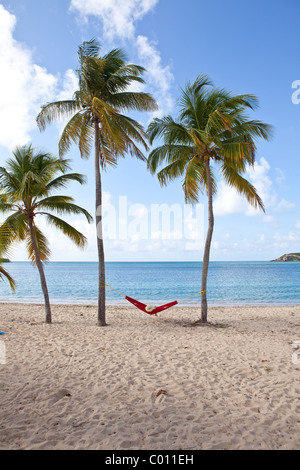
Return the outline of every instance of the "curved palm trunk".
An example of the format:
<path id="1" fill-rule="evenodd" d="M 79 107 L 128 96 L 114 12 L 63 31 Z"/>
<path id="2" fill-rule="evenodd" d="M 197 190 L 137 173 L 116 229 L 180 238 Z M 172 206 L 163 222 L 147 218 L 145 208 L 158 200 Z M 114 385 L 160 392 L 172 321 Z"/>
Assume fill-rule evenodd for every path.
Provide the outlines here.
<path id="1" fill-rule="evenodd" d="M 205 161 L 207 181 L 208 210 L 208 227 L 205 245 L 203 258 L 202 271 L 202 281 L 201 290 L 203 291 L 201 299 L 201 323 L 207 323 L 207 297 L 206 293 L 208 268 L 209 264 L 210 250 L 212 238 L 214 223 L 213 207 L 212 198 L 212 185 L 210 169 L 209 160 Z"/>
<path id="2" fill-rule="evenodd" d="M 96 205 L 96 224 L 97 238 L 98 260 L 98 283 L 98 326 L 106 326 L 105 313 L 105 265 L 102 224 L 102 191 L 100 167 L 100 155 L 99 120 L 96 118 L 94 118 L 95 132 L 95 173 L 96 195 L 95 201 Z"/>
<path id="3" fill-rule="evenodd" d="M 51 311 L 48 290 L 45 275 L 43 267 L 38 248 L 36 240 L 32 218 L 29 218 L 30 235 L 35 255 L 36 264 L 39 272 L 41 285 L 44 297 L 45 303 L 46 321 L 49 325 L 52 321 Z"/>

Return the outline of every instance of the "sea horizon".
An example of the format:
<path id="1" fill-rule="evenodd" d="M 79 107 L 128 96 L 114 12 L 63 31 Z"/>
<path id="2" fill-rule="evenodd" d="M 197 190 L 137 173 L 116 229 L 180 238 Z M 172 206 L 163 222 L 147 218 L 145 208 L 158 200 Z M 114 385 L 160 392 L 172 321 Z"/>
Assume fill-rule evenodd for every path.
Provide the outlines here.
<path id="1" fill-rule="evenodd" d="M 202 263 L 202 260 L 197 261 L 185 260 L 178 261 L 176 260 L 171 260 L 167 261 L 163 260 L 151 260 L 153 261 L 147 260 L 137 260 L 133 261 L 125 260 L 116 261 L 118 260 L 110 261 L 105 260 L 105 263 Z M 252 263 L 263 262 L 275 262 L 271 260 L 212 260 L 208 263 L 248 263 L 254 262 Z M 84 260 L 86 261 L 78 260 L 50 260 L 44 263 L 46 265 L 50 263 L 98 263 L 98 260 Z M 25 263 L 32 264 L 27 260 L 9 260 L 4 263 Z M 298 261 L 292 262 L 294 261 L 290 261 L 286 263 L 299 263 Z M 282 263 L 280 260 L 278 263 Z"/>
<path id="2" fill-rule="evenodd" d="M 208 274 L 207 296 L 209 304 L 217 306 L 260 305 L 300 305 L 300 262 L 242 261 L 211 261 Z M 112 288 L 106 287 L 106 297 L 108 305 L 126 304 L 125 295 L 135 298 L 144 303 L 157 304 L 176 300 L 182 305 L 198 306 L 201 302 L 201 261 L 106 261 L 106 283 Z M 93 305 L 97 303 L 98 291 L 97 261 L 48 261 L 45 266 L 45 270 L 51 304 L 86 304 Z M 8 283 L 2 282 L 0 286 L 0 302 L 17 303 L 44 303 L 37 269 L 29 261 L 9 261 L 9 271 L 17 284 L 15 293 L 11 292 Z"/>

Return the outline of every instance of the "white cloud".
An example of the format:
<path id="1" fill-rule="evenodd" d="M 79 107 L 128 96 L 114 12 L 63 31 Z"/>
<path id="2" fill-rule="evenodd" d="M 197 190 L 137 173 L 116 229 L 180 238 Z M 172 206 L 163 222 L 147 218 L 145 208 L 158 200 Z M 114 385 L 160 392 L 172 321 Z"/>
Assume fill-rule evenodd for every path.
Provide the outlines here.
<path id="1" fill-rule="evenodd" d="M 153 9 L 159 0 L 79 0 L 71 0 L 70 8 L 79 12 L 82 17 L 86 19 L 90 14 L 98 17 L 103 21 L 104 34 L 109 40 L 113 40 L 115 36 L 122 38 L 133 38 L 135 30 L 135 23 L 142 18 Z"/>
<path id="2" fill-rule="evenodd" d="M 262 200 L 266 209 L 274 205 L 276 199 L 274 193 L 272 189 L 272 181 L 268 174 L 270 166 L 266 159 L 262 157 L 259 162 L 255 162 L 253 167 L 249 167 L 246 173 L 246 177 L 253 184 Z M 247 215 L 256 215 L 260 212 L 254 208 L 248 205 Z"/>
<path id="3" fill-rule="evenodd" d="M 72 69 L 68 69 L 65 73 L 65 74 L 62 81 L 63 85 L 62 84 L 62 89 L 58 94 L 56 98 L 58 100 L 67 100 L 71 99 L 75 91 L 78 90 L 79 86 L 78 78 L 76 74 Z"/>
<path id="4" fill-rule="evenodd" d="M 17 18 L 0 5 L 0 100 L 1 104 L 0 125 L 1 130 L 0 137 L 0 145 L 12 149 L 17 145 L 22 145 L 30 141 L 30 132 L 36 128 L 36 118 L 41 106 L 47 102 L 72 96 L 75 84 L 75 73 L 69 69 L 62 79 L 62 87 L 58 77 L 48 72 L 45 68 L 35 64 L 31 50 L 21 43 L 15 40 L 13 36 Z"/>
<path id="5" fill-rule="evenodd" d="M 76 74 L 72 69 L 68 69 L 62 78 L 62 89 L 52 101 L 59 101 L 68 100 L 72 99 L 74 93 L 79 87 L 79 83 L 78 78 Z M 65 118 L 61 119 L 54 124 L 57 126 L 59 138 L 60 137 L 66 125 L 69 121 L 71 116 L 66 116 Z"/>
<path id="6" fill-rule="evenodd" d="M 0 4 L 0 99 L 1 105 L 0 126 L 1 130 L 0 139 L 0 144 L 11 149 L 16 145 L 26 143 L 29 139 L 29 132 L 36 127 L 35 117 L 40 104 L 52 96 L 57 83 L 57 78 L 47 72 L 45 68 L 41 67 L 33 62 L 31 51 L 13 38 L 13 34 L 16 23 L 16 17 L 10 13 Z"/>
<path id="7" fill-rule="evenodd" d="M 171 92 L 171 88 L 174 78 L 169 66 L 163 66 L 162 63 L 160 54 L 155 44 L 150 42 L 146 36 L 139 35 L 136 40 L 136 45 L 139 58 L 143 64 L 147 71 L 147 84 L 153 87 L 153 92 L 158 104 L 159 111 L 155 113 L 156 116 L 165 114 L 171 111 L 174 106 L 174 101 Z"/>
<path id="8" fill-rule="evenodd" d="M 276 182 L 280 185 L 282 185 L 283 181 L 287 180 L 286 179 L 286 175 L 284 171 L 279 168 L 275 168 L 276 171 L 278 175 L 276 179 Z"/>
<path id="9" fill-rule="evenodd" d="M 277 232 L 273 237 L 274 243 L 274 247 L 285 248 L 287 248 L 289 252 L 294 252 L 292 251 L 298 250 L 300 239 L 300 234 L 298 233 L 294 233 L 294 232 L 290 230 L 288 234 L 283 234 L 283 235 Z"/>
<path id="10" fill-rule="evenodd" d="M 278 211 L 294 208 L 295 206 L 295 204 L 284 199 L 282 199 L 276 206 L 275 210 Z"/>
<path id="11" fill-rule="evenodd" d="M 214 201 L 214 214 L 217 216 L 222 216 L 236 213 L 247 212 L 247 204 L 242 197 L 238 194 L 236 190 L 225 183 L 222 179 L 218 188 L 218 192 L 216 197 Z"/>
<path id="12" fill-rule="evenodd" d="M 249 167 L 244 177 L 249 180 L 253 184 L 262 200 L 267 211 L 270 210 L 279 210 L 294 207 L 293 204 L 283 199 L 278 204 L 277 197 L 272 186 L 272 181 L 269 175 L 270 166 L 266 159 L 262 157 L 259 162 L 255 162 L 254 167 Z M 215 215 L 219 216 L 237 213 L 243 213 L 248 216 L 254 216 L 261 213 L 259 210 L 249 205 L 245 197 L 243 197 L 233 188 L 227 185 L 223 179 L 219 185 L 219 190 L 214 202 L 214 207 Z"/>

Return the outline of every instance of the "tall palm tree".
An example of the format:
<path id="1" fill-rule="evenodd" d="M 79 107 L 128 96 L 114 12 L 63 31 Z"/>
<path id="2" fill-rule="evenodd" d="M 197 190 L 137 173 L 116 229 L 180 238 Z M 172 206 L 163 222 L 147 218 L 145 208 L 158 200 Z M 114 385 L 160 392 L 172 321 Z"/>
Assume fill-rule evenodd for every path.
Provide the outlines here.
<path id="1" fill-rule="evenodd" d="M 74 173 L 65 173 L 69 168 L 68 160 L 62 160 L 48 153 L 34 151 L 31 145 L 21 147 L 17 147 L 13 153 L 13 157 L 7 161 L 5 167 L 0 167 L 0 212 L 10 214 L 0 227 L 0 252 L 5 254 L 14 242 L 25 241 L 29 259 L 37 266 L 40 277 L 41 285 L 45 300 L 46 322 L 51 324 L 52 318 L 48 290 L 43 265 L 50 257 L 50 251 L 46 237 L 36 224 L 36 216 L 44 216 L 49 224 L 55 227 L 68 237 L 80 248 L 84 248 L 87 241 L 85 236 L 68 223 L 55 214 L 69 215 L 71 214 L 84 215 L 89 223 L 93 219 L 86 210 L 75 204 L 72 197 L 60 195 L 51 195 L 53 191 L 63 188 L 70 182 L 75 181 L 82 184 L 86 181 L 82 174 Z"/>
<path id="2" fill-rule="evenodd" d="M 36 120 L 41 131 L 50 123 L 64 117 L 71 117 L 63 131 L 59 143 L 59 152 L 62 157 L 69 150 L 72 143 L 78 144 L 80 152 L 82 158 L 88 158 L 93 143 L 95 152 L 95 183 L 96 195 L 95 199 L 96 211 L 97 243 L 99 270 L 98 326 L 106 326 L 105 309 L 105 273 L 104 250 L 102 234 L 102 198 L 101 169 L 105 169 L 107 165 L 116 165 L 118 157 L 123 157 L 128 153 L 142 160 L 146 160 L 138 145 L 147 150 L 147 137 L 141 125 L 136 121 L 121 113 L 131 110 L 144 111 L 151 111 L 156 109 L 156 103 L 148 93 L 128 91 L 129 86 L 136 82 L 144 83 L 142 76 L 144 69 L 139 66 L 126 63 L 126 57 L 123 51 L 119 49 L 115 49 L 105 55 L 100 56 L 101 48 L 95 39 L 82 44 L 78 49 L 79 65 L 77 72 L 79 80 L 79 90 L 74 93 L 73 99 L 66 101 L 58 101 L 44 105 Z"/>
<path id="3" fill-rule="evenodd" d="M 249 119 L 246 111 L 255 109 L 258 105 L 257 97 L 250 95 L 241 95 L 235 96 L 224 90 L 214 88 L 208 76 L 199 76 L 193 84 L 188 84 L 181 94 L 179 102 L 180 111 L 177 121 L 170 116 L 154 119 L 149 125 L 147 130 L 151 143 L 157 138 L 161 137 L 164 144 L 156 148 L 150 153 L 148 160 L 148 167 L 152 173 L 157 172 L 159 165 L 166 161 L 166 166 L 157 173 L 161 185 L 165 185 L 171 180 L 183 175 L 183 186 L 186 202 L 198 202 L 199 191 L 206 191 L 208 199 L 208 230 L 204 249 L 202 269 L 201 300 L 201 323 L 207 323 L 207 297 L 206 292 L 210 250 L 214 226 L 213 197 L 216 192 L 217 184 L 213 166 L 219 165 L 221 173 L 226 183 L 234 188 L 245 197 L 251 205 L 264 211 L 264 205 L 255 188 L 242 176 L 248 165 L 254 165 L 256 148 L 255 143 L 257 138 L 269 139 L 272 127 L 259 121 Z"/>

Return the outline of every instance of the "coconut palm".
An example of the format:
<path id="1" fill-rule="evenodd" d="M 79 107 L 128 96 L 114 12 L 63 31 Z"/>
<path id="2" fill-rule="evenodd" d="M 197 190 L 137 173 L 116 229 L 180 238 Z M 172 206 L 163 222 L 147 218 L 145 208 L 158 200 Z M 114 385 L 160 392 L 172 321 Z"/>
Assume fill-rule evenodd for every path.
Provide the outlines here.
<path id="1" fill-rule="evenodd" d="M 99 272 L 98 319 L 98 325 L 106 326 L 105 309 L 105 274 L 104 251 L 102 232 L 102 202 L 101 169 L 105 169 L 109 165 L 117 165 L 117 157 L 123 157 L 128 153 L 142 160 L 146 160 L 138 145 L 147 150 L 147 137 L 141 125 L 136 121 L 121 113 L 131 110 L 142 111 L 150 111 L 156 109 L 156 103 L 148 93 L 129 91 L 129 86 L 135 83 L 143 83 L 142 75 L 145 71 L 142 67 L 126 63 L 126 57 L 123 51 L 119 49 L 115 49 L 105 55 L 100 56 L 101 48 L 95 39 L 82 44 L 78 49 L 79 63 L 78 75 L 79 87 L 71 100 L 54 102 L 44 106 L 36 119 L 40 130 L 44 130 L 48 124 L 59 118 L 71 117 L 64 129 L 59 142 L 59 152 L 61 157 L 69 150 L 72 143 L 78 144 L 80 152 L 82 158 L 88 158 L 93 144 L 95 152 L 96 219 Z"/>
<path id="2" fill-rule="evenodd" d="M 75 204 L 72 197 L 60 195 L 51 195 L 55 191 L 64 187 L 73 180 L 82 184 L 86 181 L 83 175 L 76 173 L 66 173 L 69 168 L 69 161 L 60 159 L 48 153 L 35 151 L 31 145 L 17 147 L 13 153 L 13 157 L 7 160 L 5 167 L 0 167 L 0 212 L 10 214 L 0 226 L 0 252 L 4 254 L 16 242 L 25 241 L 29 259 L 37 266 L 40 277 L 41 285 L 45 300 L 46 322 L 51 323 L 51 311 L 49 297 L 43 264 L 50 256 L 50 250 L 46 237 L 36 223 L 37 217 L 45 217 L 46 221 L 67 236 L 80 248 L 84 248 L 87 241 L 85 236 L 57 215 L 84 215 L 88 222 L 92 222 L 92 218 L 86 210 Z"/>
<path id="3" fill-rule="evenodd" d="M 271 127 L 259 121 L 249 119 L 246 111 L 255 109 L 258 105 L 258 99 L 252 95 L 241 95 L 235 96 L 225 90 L 214 88 L 208 76 L 199 76 L 194 83 L 188 84 L 181 94 L 179 102 L 180 112 L 177 121 L 170 116 L 154 119 L 150 124 L 147 131 L 151 143 L 157 138 L 162 137 L 163 144 L 151 151 L 148 160 L 148 167 L 152 173 L 157 173 L 161 185 L 166 185 L 169 181 L 179 177 L 183 177 L 183 188 L 186 201 L 193 203 L 198 201 L 199 192 L 206 191 L 208 199 L 208 230 L 204 249 L 202 269 L 201 300 L 201 323 L 207 323 L 207 297 L 206 293 L 209 258 L 214 225 L 213 202 L 213 197 L 217 189 L 217 183 L 215 173 L 215 167 L 219 164 L 221 174 L 227 184 L 233 187 L 246 198 L 249 203 L 256 208 L 264 211 L 264 205 L 255 188 L 243 175 L 248 165 L 254 165 L 256 148 L 255 143 L 258 138 L 268 139 L 271 134 Z M 158 171 L 159 166 L 166 162 L 167 166 Z"/>

